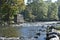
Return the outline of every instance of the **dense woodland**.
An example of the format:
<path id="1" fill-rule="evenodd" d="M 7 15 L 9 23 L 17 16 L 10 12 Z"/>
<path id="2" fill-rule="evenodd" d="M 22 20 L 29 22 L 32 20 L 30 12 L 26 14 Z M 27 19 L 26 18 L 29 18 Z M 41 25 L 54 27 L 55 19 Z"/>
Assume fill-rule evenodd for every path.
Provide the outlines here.
<path id="1" fill-rule="evenodd" d="M 42 21 L 59 21 L 60 19 L 60 4 L 59 6 L 60 3 L 58 1 L 54 3 L 52 2 L 46 2 L 42 0 L 37 0 L 39 1 L 35 1 L 27 5 L 26 6 L 25 10 L 21 13 L 24 15 L 24 19 L 29 22 Z"/>
<path id="2" fill-rule="evenodd" d="M 29 3 L 26 5 L 24 4 L 24 0 L 7 0 L 9 1 L 5 0 L 1 0 L 0 3 L 0 16 L 1 22 L 5 22 L 10 23 L 13 18 L 14 21 L 14 15 L 17 15 L 18 13 L 23 15 L 25 21 L 31 22 L 42 21 L 59 21 L 60 19 L 60 2 L 58 1 L 54 3 L 52 2 L 50 2 L 46 1 L 48 2 L 41 0 L 31 2 L 33 3 Z M 7 16 L 8 16 L 8 17 L 7 18 Z"/>

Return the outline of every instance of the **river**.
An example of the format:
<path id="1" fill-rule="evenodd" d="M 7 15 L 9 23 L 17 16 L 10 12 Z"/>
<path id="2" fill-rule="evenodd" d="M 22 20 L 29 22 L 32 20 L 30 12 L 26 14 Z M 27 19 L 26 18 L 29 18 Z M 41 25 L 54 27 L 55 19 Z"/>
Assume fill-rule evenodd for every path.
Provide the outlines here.
<path id="1" fill-rule="evenodd" d="M 31 26 L 29 25 L 30 26 L 26 25 L 20 28 L 18 28 L 19 32 L 21 32 L 21 36 L 23 37 L 23 40 L 46 40 L 46 30 L 47 26 L 41 25 L 36 25 L 32 24 Z"/>
<path id="2" fill-rule="evenodd" d="M 55 24 L 50 22 L 46 23 L 45 22 L 43 23 L 25 23 L 21 24 L 22 26 L 21 28 L 19 25 L 18 29 L 20 33 L 21 31 L 22 40 L 46 40 L 46 36 L 47 26 L 50 25 L 48 26 L 55 25 L 56 27 L 56 22 Z"/>

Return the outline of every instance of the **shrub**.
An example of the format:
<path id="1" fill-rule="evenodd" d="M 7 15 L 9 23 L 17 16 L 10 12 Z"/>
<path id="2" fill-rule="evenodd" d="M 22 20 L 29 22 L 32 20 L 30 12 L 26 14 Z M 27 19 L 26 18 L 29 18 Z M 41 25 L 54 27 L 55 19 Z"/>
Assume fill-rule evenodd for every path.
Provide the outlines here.
<path id="1" fill-rule="evenodd" d="M 19 34 L 16 28 L 12 27 L 3 27 L 5 28 L 0 28 L 0 32 L 1 36 L 8 37 L 18 37 Z"/>

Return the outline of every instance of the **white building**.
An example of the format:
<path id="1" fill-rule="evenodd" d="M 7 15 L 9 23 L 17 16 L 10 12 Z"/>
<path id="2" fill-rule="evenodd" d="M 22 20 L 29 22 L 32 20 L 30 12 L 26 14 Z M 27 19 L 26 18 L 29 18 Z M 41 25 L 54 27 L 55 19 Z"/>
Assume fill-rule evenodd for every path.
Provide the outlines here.
<path id="1" fill-rule="evenodd" d="M 18 14 L 14 16 L 14 22 L 17 23 L 24 23 L 24 20 L 23 15 L 19 14 Z"/>

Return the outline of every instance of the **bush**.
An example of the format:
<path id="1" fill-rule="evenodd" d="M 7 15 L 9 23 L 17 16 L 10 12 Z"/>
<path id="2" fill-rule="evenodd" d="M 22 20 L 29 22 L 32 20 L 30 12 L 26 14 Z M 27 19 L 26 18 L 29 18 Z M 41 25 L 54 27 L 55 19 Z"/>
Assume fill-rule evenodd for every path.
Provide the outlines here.
<path id="1" fill-rule="evenodd" d="M 58 26 L 54 27 L 58 30 L 60 30 L 60 26 Z"/>
<path id="2" fill-rule="evenodd" d="M 19 34 L 16 28 L 12 27 L 3 27 L 5 28 L 0 28 L 0 35 L 4 37 L 18 37 Z"/>

